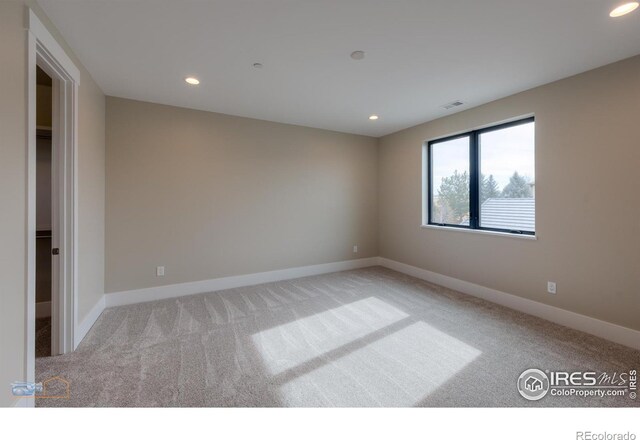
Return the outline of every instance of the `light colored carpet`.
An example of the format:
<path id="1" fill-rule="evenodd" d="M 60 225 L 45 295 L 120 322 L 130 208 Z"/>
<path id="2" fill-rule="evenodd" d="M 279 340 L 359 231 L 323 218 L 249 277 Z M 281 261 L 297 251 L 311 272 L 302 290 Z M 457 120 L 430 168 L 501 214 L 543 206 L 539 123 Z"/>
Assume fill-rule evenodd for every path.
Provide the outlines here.
<path id="1" fill-rule="evenodd" d="M 385 269 L 374 267 L 105 310 L 76 352 L 68 355 L 36 359 L 37 380 L 59 375 L 71 382 L 71 399 L 37 399 L 37 406 L 335 406 L 633 406 L 639 403 L 626 397 L 604 398 L 546 397 L 536 402 L 525 401 L 516 391 L 517 378 L 525 369 L 623 371 L 640 367 L 640 352 Z"/>

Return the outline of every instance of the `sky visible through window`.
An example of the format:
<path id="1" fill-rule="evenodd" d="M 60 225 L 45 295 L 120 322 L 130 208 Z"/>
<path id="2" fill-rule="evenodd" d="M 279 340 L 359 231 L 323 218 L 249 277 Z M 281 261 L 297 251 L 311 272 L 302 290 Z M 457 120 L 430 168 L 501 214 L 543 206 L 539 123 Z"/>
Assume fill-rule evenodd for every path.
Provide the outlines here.
<path id="1" fill-rule="evenodd" d="M 493 175 L 501 190 L 508 184 L 515 171 L 530 183 L 534 182 L 535 175 L 534 152 L 534 123 L 530 122 L 505 129 L 483 133 L 480 137 L 481 173 L 486 176 Z"/>
<path id="2" fill-rule="evenodd" d="M 505 129 L 488 132 L 481 135 L 481 165 L 486 165 L 481 172 L 487 176 L 492 175 L 497 182 L 501 190 L 508 184 L 511 177 L 516 171 L 533 183 L 535 174 L 534 165 L 534 123 L 532 122 Z M 437 192 L 443 178 L 453 175 L 456 170 L 460 173 L 469 170 L 469 138 L 465 137 L 444 143 L 435 145 L 434 153 L 433 182 Z"/>

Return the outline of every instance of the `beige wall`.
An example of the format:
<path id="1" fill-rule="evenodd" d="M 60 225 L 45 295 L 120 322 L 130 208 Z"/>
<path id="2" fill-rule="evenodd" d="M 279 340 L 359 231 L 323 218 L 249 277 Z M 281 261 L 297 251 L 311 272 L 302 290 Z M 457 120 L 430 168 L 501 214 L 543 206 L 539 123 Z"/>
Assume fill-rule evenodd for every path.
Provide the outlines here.
<path id="1" fill-rule="evenodd" d="M 638 132 L 640 109 L 640 56 L 627 60 L 386 136 L 380 140 L 379 159 L 379 238 L 381 256 L 481 285 L 635 329 L 640 329 L 640 237 L 638 230 L 640 215 L 639 177 L 640 157 L 640 139 Z M 536 115 L 536 213 L 537 241 L 453 231 L 421 229 L 421 154 L 423 141 L 531 113 Z M 547 280 L 557 281 L 558 292 L 555 297 L 546 292 Z"/>
<path id="2" fill-rule="evenodd" d="M 377 256 L 377 139 L 109 97 L 107 101 L 107 127 L 106 292 L 112 292 L 366 257 Z M 155 271 L 158 265 L 166 265 L 166 277 L 155 277 Z M 354 254 L 351 247 L 359 245 L 359 252 Z"/>
<path id="3" fill-rule="evenodd" d="M 83 319 L 104 292 L 104 165 L 104 95 L 33 0 L 2 0 L 0 4 L 0 60 L 1 77 L 0 86 L 0 155 L 0 238 L 3 248 L 0 265 L 0 384 L 4 384 L 0 392 L 0 406 L 10 405 L 14 402 L 7 384 L 26 378 L 25 336 L 26 274 L 26 160 L 27 90 L 26 85 L 27 47 L 26 32 L 24 28 L 26 5 L 32 7 L 81 70 L 81 84 L 79 90 L 78 212 L 79 246 L 79 321 Z"/>
<path id="4" fill-rule="evenodd" d="M 13 401 L 8 385 L 13 381 L 25 379 L 25 313 L 26 293 L 25 289 L 26 237 L 26 83 L 25 67 L 26 63 L 26 47 L 25 32 L 23 28 L 23 3 L 16 1 L 1 1 L 0 7 L 0 82 L 0 197 L 0 240 L 4 251 L 0 253 L 0 406 L 10 405 Z"/>
<path id="5" fill-rule="evenodd" d="M 81 83 L 79 96 L 78 159 L 78 302 L 78 322 L 82 321 L 93 307 L 104 295 L 105 251 L 105 143 L 106 101 L 104 95 L 85 69 L 81 67 Z"/>

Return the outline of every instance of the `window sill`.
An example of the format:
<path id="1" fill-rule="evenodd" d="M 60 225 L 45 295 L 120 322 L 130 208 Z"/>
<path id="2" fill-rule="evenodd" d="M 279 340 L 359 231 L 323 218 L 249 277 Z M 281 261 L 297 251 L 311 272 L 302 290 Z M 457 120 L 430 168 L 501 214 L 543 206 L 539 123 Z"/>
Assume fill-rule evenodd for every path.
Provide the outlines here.
<path id="1" fill-rule="evenodd" d="M 509 238 L 521 239 L 525 240 L 536 241 L 537 237 L 536 235 L 514 234 L 514 233 L 491 231 L 482 230 L 451 227 L 446 226 L 430 225 L 423 225 L 419 226 L 424 229 L 430 229 L 475 234 L 497 236 Z"/>

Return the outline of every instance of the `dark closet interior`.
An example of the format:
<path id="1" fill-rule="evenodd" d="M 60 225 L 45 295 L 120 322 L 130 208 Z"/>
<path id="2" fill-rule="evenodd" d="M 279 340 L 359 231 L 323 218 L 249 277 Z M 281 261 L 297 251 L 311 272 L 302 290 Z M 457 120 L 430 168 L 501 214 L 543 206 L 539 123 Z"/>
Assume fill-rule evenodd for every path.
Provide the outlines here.
<path id="1" fill-rule="evenodd" d="M 52 257 L 51 253 L 52 245 L 52 80 L 43 70 L 38 67 L 37 72 L 37 92 L 36 115 L 37 127 L 36 140 L 36 275 L 36 332 L 35 351 L 36 357 L 51 356 L 51 349 L 52 325 L 51 321 L 52 305 Z"/>

